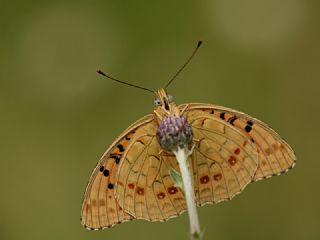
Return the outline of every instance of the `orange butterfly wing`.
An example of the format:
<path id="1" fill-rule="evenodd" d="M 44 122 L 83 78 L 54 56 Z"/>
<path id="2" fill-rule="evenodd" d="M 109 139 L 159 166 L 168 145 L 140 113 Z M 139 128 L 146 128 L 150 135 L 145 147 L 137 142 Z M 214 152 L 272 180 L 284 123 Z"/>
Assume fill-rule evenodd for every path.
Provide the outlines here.
<path id="1" fill-rule="evenodd" d="M 191 104 L 183 104 L 178 107 L 183 110 L 187 106 L 187 115 L 195 111 L 201 111 L 219 118 L 228 124 L 240 130 L 256 145 L 259 161 L 258 168 L 252 181 L 257 181 L 261 179 L 282 174 L 294 167 L 296 160 L 295 154 L 290 146 L 272 129 L 263 122 L 244 113 L 232 109 L 210 104 L 193 103 Z"/>
<path id="2" fill-rule="evenodd" d="M 195 147 L 191 157 L 191 166 L 194 178 L 193 186 L 194 186 L 195 197 L 198 205 L 202 205 L 208 203 L 217 203 L 224 200 L 229 200 L 244 189 L 248 183 L 252 181 L 258 166 L 258 158 L 256 146 L 239 130 L 216 117 L 200 110 L 193 110 L 188 113 L 188 123 L 192 126 L 195 143 Z"/>
<path id="3" fill-rule="evenodd" d="M 119 164 L 123 159 L 123 155 L 132 138 L 134 137 L 136 130 L 152 121 L 154 117 L 150 114 L 139 120 L 126 129 L 114 142 L 103 155 L 93 171 L 87 185 L 81 210 L 81 223 L 87 228 L 91 230 L 97 230 L 112 226 L 115 224 L 131 220 L 135 217 L 125 212 L 118 204 L 114 196 L 114 190 L 116 174 Z"/>
<path id="4" fill-rule="evenodd" d="M 128 146 L 118 169 L 115 192 L 116 198 L 120 206 L 127 212 L 138 219 L 143 219 L 151 221 L 163 221 L 181 214 L 186 208 L 183 192 L 178 187 L 174 186 L 174 183 L 169 174 L 169 168 L 179 169 L 174 155 L 162 152 L 156 137 L 156 133 L 158 126 L 155 120 L 137 130 L 134 137 Z"/>

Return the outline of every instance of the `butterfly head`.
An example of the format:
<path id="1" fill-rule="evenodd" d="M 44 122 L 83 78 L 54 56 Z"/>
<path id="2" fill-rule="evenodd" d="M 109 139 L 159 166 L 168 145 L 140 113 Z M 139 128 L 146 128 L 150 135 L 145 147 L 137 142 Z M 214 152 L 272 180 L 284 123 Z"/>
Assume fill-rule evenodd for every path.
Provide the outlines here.
<path id="1" fill-rule="evenodd" d="M 158 116 L 161 115 L 159 116 L 165 117 L 171 115 L 178 115 L 179 111 L 174 101 L 173 102 L 173 97 L 166 92 L 163 88 L 161 88 L 155 92 L 155 97 L 153 103 L 155 109 L 154 109 Z"/>

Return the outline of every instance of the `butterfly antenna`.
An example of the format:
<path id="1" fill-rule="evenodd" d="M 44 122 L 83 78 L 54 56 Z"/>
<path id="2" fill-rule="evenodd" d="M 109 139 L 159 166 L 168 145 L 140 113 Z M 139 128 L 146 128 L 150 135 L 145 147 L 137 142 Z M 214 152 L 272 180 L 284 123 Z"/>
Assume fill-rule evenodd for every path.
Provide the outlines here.
<path id="1" fill-rule="evenodd" d="M 150 89 L 139 86 L 125 82 L 122 81 L 112 77 L 106 74 L 102 71 L 101 70 L 97 70 L 97 73 L 103 76 L 119 83 L 120 83 L 133 87 L 141 89 L 147 91 L 154 93 L 154 91 Z"/>
<path id="2" fill-rule="evenodd" d="M 198 41 L 196 48 L 194 50 L 191 55 L 187 60 L 177 72 L 166 85 L 165 88 L 166 89 L 181 72 L 188 64 L 194 56 L 198 50 L 202 43 L 202 41 Z"/>

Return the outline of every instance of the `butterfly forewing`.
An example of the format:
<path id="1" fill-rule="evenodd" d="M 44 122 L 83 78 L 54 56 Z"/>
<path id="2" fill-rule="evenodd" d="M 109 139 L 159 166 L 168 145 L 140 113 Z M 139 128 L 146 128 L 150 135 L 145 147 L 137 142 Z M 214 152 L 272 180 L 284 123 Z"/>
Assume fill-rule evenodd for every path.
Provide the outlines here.
<path id="1" fill-rule="evenodd" d="M 193 110 L 188 116 L 188 120 L 192 127 L 196 146 L 191 157 L 191 163 L 194 179 L 194 188 L 196 200 L 198 205 L 202 205 L 206 203 L 216 203 L 221 201 L 230 199 L 244 189 L 247 184 L 251 182 L 258 167 L 258 159 L 256 147 L 241 131 L 216 117 L 200 110 Z"/>
<path id="2" fill-rule="evenodd" d="M 256 181 L 265 178 L 281 174 L 287 171 L 294 166 L 296 158 L 293 151 L 287 143 L 273 130 L 264 123 L 244 113 L 231 109 L 215 105 L 196 103 L 184 104 L 179 106 L 180 109 L 184 109 L 188 104 L 186 115 L 190 114 L 194 111 L 201 111 L 204 113 L 210 114 L 237 128 L 241 131 L 256 145 L 259 161 L 258 168 L 253 179 L 251 180 Z"/>
<path id="3" fill-rule="evenodd" d="M 135 132 L 140 127 L 153 120 L 153 115 L 147 115 L 147 116 L 139 120 L 124 131 L 120 136 L 109 148 L 104 154 L 93 171 L 86 189 L 81 211 L 81 223 L 89 229 L 101 229 L 112 226 L 112 225 L 133 219 L 134 217 L 124 211 L 117 202 L 114 196 L 114 192 L 115 180 L 118 167 L 121 161 L 123 161 L 123 155 L 132 138 L 134 138 Z"/>
<path id="4" fill-rule="evenodd" d="M 184 196 L 180 189 L 175 186 L 169 174 L 170 167 L 177 169 L 175 156 L 162 152 L 156 137 L 157 123 L 154 121 L 136 130 L 135 136 L 130 143 L 117 171 L 116 188 L 115 195 L 120 205 L 124 210 L 138 219 L 145 219 L 151 221 L 162 221 L 180 214 L 185 208 Z"/>

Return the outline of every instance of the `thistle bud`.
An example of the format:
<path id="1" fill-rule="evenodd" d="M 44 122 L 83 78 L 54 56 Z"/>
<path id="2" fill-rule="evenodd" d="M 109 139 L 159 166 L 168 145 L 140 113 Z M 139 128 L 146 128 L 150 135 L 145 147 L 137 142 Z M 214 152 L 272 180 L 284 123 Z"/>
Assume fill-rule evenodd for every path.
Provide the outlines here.
<path id="1" fill-rule="evenodd" d="M 182 116 L 169 116 L 161 121 L 157 131 L 157 138 L 160 145 L 164 150 L 170 151 L 177 150 L 180 146 L 180 148 L 184 148 L 191 144 L 193 135 L 192 133 L 192 129 L 188 122 L 186 118 Z"/>

